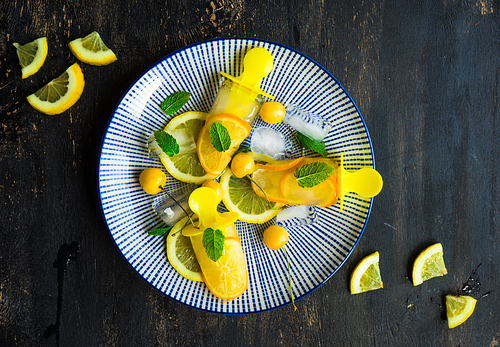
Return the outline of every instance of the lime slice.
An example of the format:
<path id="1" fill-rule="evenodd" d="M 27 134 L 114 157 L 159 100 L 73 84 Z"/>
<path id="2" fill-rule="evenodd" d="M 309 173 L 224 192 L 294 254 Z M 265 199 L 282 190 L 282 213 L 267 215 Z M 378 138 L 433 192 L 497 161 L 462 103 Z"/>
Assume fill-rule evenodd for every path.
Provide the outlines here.
<path id="1" fill-rule="evenodd" d="M 201 270 L 192 246 L 190 238 L 183 236 L 181 231 L 185 225 L 189 222 L 187 216 L 173 226 L 166 240 L 167 256 L 170 263 L 179 274 L 187 279 L 195 281 L 203 282 Z"/>
<path id="2" fill-rule="evenodd" d="M 18 43 L 13 43 L 16 49 L 17 54 L 19 59 L 19 63 L 22 68 L 22 80 L 36 73 L 40 69 L 44 62 L 46 58 L 48 52 L 48 48 L 47 41 L 46 37 L 42 37 L 37 39 L 32 42 L 21 45 Z"/>
<path id="3" fill-rule="evenodd" d="M 461 324 L 467 320 L 472 314 L 475 308 L 477 300 L 469 296 L 458 296 L 446 295 L 446 305 L 447 319 L 449 328 L 453 328 Z"/>
<path id="4" fill-rule="evenodd" d="M 167 170 L 174 178 L 186 183 L 190 183 L 201 184 L 206 181 L 214 178 L 214 176 L 207 174 L 201 165 L 198 156 L 196 148 L 196 143 L 200 130 L 203 126 L 208 115 L 206 112 L 192 112 L 184 113 L 172 119 L 163 130 L 176 138 L 180 148 L 179 153 L 172 157 L 162 156 L 159 158 Z"/>
<path id="5" fill-rule="evenodd" d="M 72 41 L 68 44 L 70 51 L 74 54 L 76 58 L 85 63 L 92 65 L 107 65 L 117 60 L 116 56 L 113 51 L 108 48 L 102 40 L 99 34 L 95 31 L 83 38 L 79 38 Z"/>
<path id="6" fill-rule="evenodd" d="M 233 175 L 232 171 L 228 167 L 220 178 L 223 194 L 223 202 L 229 211 L 238 212 L 240 220 L 249 223 L 263 223 L 271 219 L 280 211 L 284 204 L 280 203 L 270 202 L 256 194 L 252 188 L 251 182 L 247 177 L 239 178 Z"/>
<path id="7" fill-rule="evenodd" d="M 356 294 L 364 292 L 378 289 L 383 288 L 383 283 L 381 277 L 379 265 L 379 252 L 374 252 L 360 261 L 355 268 L 351 276 L 350 286 L 350 290 L 351 294 Z"/>
<path id="8" fill-rule="evenodd" d="M 432 278 L 442 276 L 447 274 L 447 270 L 445 266 L 443 255 L 443 249 L 441 243 L 437 243 L 428 247 L 419 254 L 415 260 L 413 267 L 412 275 L 413 281 L 414 286 L 420 285 L 425 281 Z"/>
<path id="9" fill-rule="evenodd" d="M 33 108 L 39 111 L 50 115 L 59 114 L 65 111 L 77 102 L 82 94 L 85 82 L 83 74 L 79 65 L 76 63 L 71 66 L 60 76 L 54 79 L 40 89 L 35 93 L 28 96 L 27 99 Z"/>

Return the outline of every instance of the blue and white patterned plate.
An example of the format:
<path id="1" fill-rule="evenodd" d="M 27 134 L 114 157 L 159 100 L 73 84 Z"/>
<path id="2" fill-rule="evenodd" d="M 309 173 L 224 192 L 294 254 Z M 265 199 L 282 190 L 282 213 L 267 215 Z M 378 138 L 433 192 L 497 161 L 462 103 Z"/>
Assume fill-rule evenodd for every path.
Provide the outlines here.
<path id="1" fill-rule="evenodd" d="M 262 241 L 262 231 L 274 221 L 261 225 L 236 222 L 246 259 L 249 273 L 249 287 L 242 296 L 229 302 L 222 301 L 213 296 L 203 283 L 190 281 L 178 275 L 168 261 L 165 251 L 165 236 L 148 236 L 147 231 L 163 225 L 151 207 L 154 197 L 143 192 L 138 182 L 139 172 L 148 167 L 163 168 L 159 161 L 148 158 L 146 141 L 151 132 L 163 128 L 173 116 L 191 110 L 208 112 L 219 87 L 221 71 L 238 76 L 242 69 L 241 61 L 246 51 L 254 47 L 265 47 L 274 57 L 274 69 L 262 82 L 261 88 L 285 104 L 292 103 L 326 118 L 334 126 L 325 140 L 329 156 L 338 159 L 343 151 L 346 168 L 352 170 L 374 165 L 373 151 L 366 126 L 359 111 L 346 91 L 332 75 L 317 63 L 299 52 L 282 45 L 262 40 L 246 38 L 226 38 L 202 42 L 181 49 L 167 56 L 149 69 L 134 83 L 122 98 L 111 117 L 103 138 L 99 160 L 98 185 L 102 212 L 111 236 L 120 252 L 136 272 L 155 288 L 166 296 L 186 305 L 205 311 L 230 314 L 256 313 L 276 308 L 291 303 L 285 252 L 269 250 Z M 368 219 L 372 201 L 350 193 L 345 199 L 342 214 L 338 203 L 331 207 L 318 209 L 318 220 L 313 225 L 287 228 L 291 238 L 286 247 L 290 262 L 293 290 L 296 301 L 312 292 L 330 278 L 346 260 L 359 240 Z M 188 91 L 192 94 L 188 103 L 176 114 L 167 117 L 158 107 L 165 96 L 180 90 Z M 168 175 L 167 188 L 179 187 L 181 183 Z"/>

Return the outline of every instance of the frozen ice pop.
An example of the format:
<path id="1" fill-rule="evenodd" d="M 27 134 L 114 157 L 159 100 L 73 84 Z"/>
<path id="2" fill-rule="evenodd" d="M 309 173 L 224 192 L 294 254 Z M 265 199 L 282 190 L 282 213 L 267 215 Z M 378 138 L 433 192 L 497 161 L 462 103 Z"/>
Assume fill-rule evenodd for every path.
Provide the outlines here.
<path id="1" fill-rule="evenodd" d="M 252 125 L 254 118 L 257 114 L 262 104 L 262 99 L 259 95 L 265 96 L 271 99 L 275 98 L 261 90 L 260 87 L 261 80 L 270 73 L 273 67 L 273 59 L 271 54 L 264 48 L 258 47 L 250 50 L 246 53 L 243 63 L 244 69 L 242 74 L 237 77 L 232 76 L 224 72 L 219 72 L 226 78 L 218 92 L 209 114 L 212 115 L 220 113 L 229 113 L 234 114 L 244 119 Z"/>
<path id="2" fill-rule="evenodd" d="M 272 162 L 272 165 L 257 165 L 257 169 L 252 175 L 253 182 L 252 187 L 257 195 L 263 197 L 267 197 L 270 201 L 284 203 L 291 205 L 316 205 L 320 207 L 332 206 L 340 199 L 340 209 L 343 210 L 343 201 L 344 195 L 350 192 L 356 193 L 360 196 L 367 198 L 375 197 L 382 190 L 383 182 L 381 175 L 374 169 L 367 167 L 353 172 L 345 170 L 343 160 L 343 154 L 342 152 L 340 166 L 337 165 L 336 161 L 330 158 L 303 158 L 295 161 L 285 160 L 281 166 L 279 161 Z M 327 179 L 316 185 L 310 188 L 304 188 L 300 186 L 294 174 L 297 169 L 303 166 L 315 162 L 322 162 L 326 163 L 332 167 L 333 172 Z"/>

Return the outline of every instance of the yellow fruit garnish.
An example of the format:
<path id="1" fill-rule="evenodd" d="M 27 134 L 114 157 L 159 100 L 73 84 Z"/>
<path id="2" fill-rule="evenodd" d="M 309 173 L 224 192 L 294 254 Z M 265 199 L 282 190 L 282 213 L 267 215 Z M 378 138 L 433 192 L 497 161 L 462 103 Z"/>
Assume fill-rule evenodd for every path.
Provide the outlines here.
<path id="1" fill-rule="evenodd" d="M 46 37 L 42 37 L 37 39 L 32 42 L 21 45 L 18 43 L 12 43 L 16 47 L 16 51 L 19 59 L 19 63 L 22 68 L 22 80 L 36 73 L 40 69 L 44 62 L 46 58 L 48 52 L 48 48 L 47 41 Z"/>
<path id="2" fill-rule="evenodd" d="M 197 143 L 197 150 L 200 161 L 201 164 L 207 173 L 216 176 L 223 172 L 231 160 L 232 157 L 239 147 L 241 143 L 250 133 L 251 128 L 249 123 L 239 117 L 231 114 L 217 114 L 210 117 L 204 126 L 200 131 L 200 134 Z M 230 136 L 231 141 L 230 146 L 227 150 L 220 152 L 215 149 L 211 142 L 210 130 L 213 123 L 219 123 L 226 128 Z"/>
<path id="3" fill-rule="evenodd" d="M 79 38 L 72 41 L 68 44 L 70 51 L 74 54 L 76 58 L 85 63 L 92 65 L 107 65 L 117 60 L 116 54 L 105 45 L 100 36 L 96 31 L 95 31 L 83 38 Z"/>
<path id="4" fill-rule="evenodd" d="M 350 285 L 350 290 L 351 294 L 356 294 L 364 292 L 378 289 L 383 288 L 383 284 L 380 273 L 379 262 L 379 252 L 374 252 L 374 253 L 364 258 L 358 263 L 353 272 L 351 276 Z"/>
<path id="5" fill-rule="evenodd" d="M 187 216 L 173 226 L 166 240 L 167 257 L 170 263 L 179 274 L 187 279 L 201 282 L 203 281 L 200 267 L 193 249 L 190 238 L 182 235 L 181 229 L 189 222 Z"/>
<path id="6" fill-rule="evenodd" d="M 223 195 L 223 202 L 229 211 L 238 212 L 240 221 L 251 223 L 263 223 L 274 217 L 281 209 L 285 205 L 281 203 L 270 202 L 266 199 L 257 195 L 252 188 L 251 182 L 247 177 L 239 178 L 233 175 L 232 171 L 228 167 L 219 180 L 222 187 Z"/>
<path id="7" fill-rule="evenodd" d="M 461 324 L 467 320 L 472 314 L 475 308 L 477 300 L 469 296 L 458 296 L 446 295 L 446 305 L 447 319 L 449 328 L 453 328 Z"/>
<path id="8" fill-rule="evenodd" d="M 412 276 L 414 286 L 420 285 L 425 281 L 431 278 L 436 277 L 442 276 L 447 274 L 447 269 L 446 269 L 443 257 L 443 249 L 441 243 L 437 243 L 428 247 L 419 254 L 415 260 L 413 267 Z"/>
<path id="9" fill-rule="evenodd" d="M 35 93 L 28 96 L 27 99 L 33 108 L 43 113 L 51 115 L 59 114 L 65 111 L 76 103 L 80 97 L 83 91 L 85 83 L 83 74 L 80 67 L 76 62 L 64 72 L 64 73 L 41 88 Z"/>
<path id="10" fill-rule="evenodd" d="M 207 173 L 200 164 L 196 148 L 196 144 L 200 130 L 205 123 L 208 114 L 203 112 L 187 112 L 173 118 L 163 130 L 175 137 L 180 149 L 179 153 L 172 157 L 164 156 L 159 158 L 169 173 L 175 178 L 186 183 L 190 183 L 201 184 L 206 181 L 214 178 L 214 176 Z"/>

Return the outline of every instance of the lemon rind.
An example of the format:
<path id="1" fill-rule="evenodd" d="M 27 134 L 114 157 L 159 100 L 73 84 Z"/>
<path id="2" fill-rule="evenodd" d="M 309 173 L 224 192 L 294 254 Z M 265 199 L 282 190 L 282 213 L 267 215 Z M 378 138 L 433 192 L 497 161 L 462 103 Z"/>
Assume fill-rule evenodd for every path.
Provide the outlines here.
<path id="1" fill-rule="evenodd" d="M 22 68 L 21 71 L 22 75 L 22 79 L 25 79 L 33 75 L 40 70 L 44 63 L 48 52 L 48 46 L 46 37 L 42 37 L 32 41 L 37 43 L 38 48 L 35 56 L 33 60 L 29 65 Z M 13 43 L 17 50 L 19 43 Z"/>
<path id="2" fill-rule="evenodd" d="M 33 108 L 43 113 L 50 115 L 54 115 L 59 114 L 65 111 L 75 104 L 79 99 L 83 92 L 85 83 L 83 74 L 78 63 L 74 63 L 64 72 L 67 72 L 69 76 L 68 92 L 58 101 L 54 103 L 40 100 L 34 93 L 28 96 L 27 100 Z"/>
<path id="3" fill-rule="evenodd" d="M 90 65 L 101 66 L 107 65 L 117 60 L 115 53 L 110 49 L 105 51 L 93 52 L 88 50 L 82 46 L 82 38 L 78 38 L 70 42 L 68 46 L 73 55 L 79 60 Z"/>
<path id="4" fill-rule="evenodd" d="M 175 241 L 173 235 L 178 232 L 187 221 L 187 216 L 180 221 L 174 225 L 166 239 L 167 258 L 172 267 L 183 277 L 189 280 L 200 282 L 203 282 L 203 278 L 201 272 L 194 272 L 185 267 L 184 264 L 179 261 L 176 262 L 175 251 Z"/>
<path id="5" fill-rule="evenodd" d="M 233 203 L 229 197 L 229 189 L 228 185 L 229 177 L 233 175 L 231 170 L 227 167 L 226 170 L 221 176 L 220 183 L 222 186 L 223 196 L 222 200 L 227 209 L 230 211 L 239 213 L 239 220 L 244 222 L 251 223 L 260 224 L 264 223 L 268 221 L 277 215 L 285 204 L 281 203 L 275 203 L 274 210 L 268 210 L 264 213 L 257 215 L 247 214 L 238 209 Z"/>
<path id="6" fill-rule="evenodd" d="M 160 160 L 167 171 L 176 179 L 182 182 L 187 183 L 201 184 L 216 177 L 207 173 L 206 175 L 202 176 L 195 176 L 183 173 L 176 168 L 173 164 L 168 157 L 164 158 L 160 156 Z M 164 129 L 165 133 L 175 128 L 189 119 L 202 119 L 206 120 L 208 116 L 208 113 L 197 111 L 188 111 L 177 116 L 173 118 L 167 125 Z M 198 116 L 196 117 L 188 117 L 188 115 L 195 114 Z"/>
<path id="7" fill-rule="evenodd" d="M 359 285 L 361 278 L 363 275 L 371 265 L 379 263 L 379 252 L 377 251 L 362 259 L 356 266 L 353 271 L 351 275 L 350 286 L 350 290 L 351 294 L 357 294 L 369 291 L 383 288 L 383 282 L 381 282 L 382 286 L 380 287 L 366 290 L 362 290 L 360 285 Z"/>
<path id="8" fill-rule="evenodd" d="M 448 326 L 450 329 L 458 326 L 462 324 L 471 316 L 474 311 L 477 301 L 475 298 L 468 296 L 458 296 L 448 295 L 445 297 L 461 298 L 465 298 L 466 305 L 464 309 L 461 314 L 452 317 L 448 316 L 448 311 L 447 314 L 447 318 Z"/>
<path id="9" fill-rule="evenodd" d="M 443 252 L 442 243 L 436 243 L 431 245 L 423 250 L 417 257 L 414 262 L 412 273 L 412 280 L 414 286 L 418 286 L 424 282 L 421 275 L 423 266 L 424 266 L 426 260 L 436 253 Z"/>

